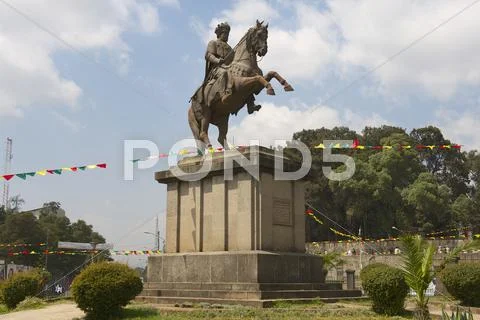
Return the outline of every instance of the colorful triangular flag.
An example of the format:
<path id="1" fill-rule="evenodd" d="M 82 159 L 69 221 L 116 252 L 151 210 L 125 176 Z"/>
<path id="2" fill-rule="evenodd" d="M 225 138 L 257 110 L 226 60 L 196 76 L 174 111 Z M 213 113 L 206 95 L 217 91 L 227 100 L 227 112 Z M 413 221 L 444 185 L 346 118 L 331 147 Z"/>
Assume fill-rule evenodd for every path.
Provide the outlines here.
<path id="1" fill-rule="evenodd" d="M 16 176 L 24 180 L 26 180 L 26 173 L 19 173 L 21 174 L 16 174 Z"/>

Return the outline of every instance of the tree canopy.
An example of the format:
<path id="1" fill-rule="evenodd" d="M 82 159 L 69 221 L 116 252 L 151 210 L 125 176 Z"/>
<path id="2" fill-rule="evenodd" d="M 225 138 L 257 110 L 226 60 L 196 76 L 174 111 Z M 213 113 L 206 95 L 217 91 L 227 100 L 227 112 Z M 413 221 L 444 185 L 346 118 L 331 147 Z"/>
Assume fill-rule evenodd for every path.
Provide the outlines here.
<path id="1" fill-rule="evenodd" d="M 25 250 L 41 252 L 47 249 L 51 251 L 58 250 L 58 241 L 78 242 L 89 243 L 105 243 L 105 238 L 93 230 L 93 226 L 81 220 L 72 223 L 68 217 L 57 214 L 62 205 L 58 202 L 47 202 L 43 206 L 37 219 L 32 212 L 23 212 L 19 211 L 19 206 L 11 206 L 12 209 L 7 209 L 0 207 L 0 243 L 5 244 L 34 244 L 33 246 L 23 247 L 0 247 L 0 256 L 7 257 L 8 261 L 43 268 L 47 265 L 48 271 L 55 277 L 60 276 L 70 271 L 83 264 L 90 256 L 82 255 L 42 255 L 30 255 L 8 256 L 8 252 L 19 252 Z M 25 201 L 16 195 L 16 203 L 23 204 Z M 47 246 L 40 246 L 39 243 L 47 243 Z"/>
<path id="2" fill-rule="evenodd" d="M 480 193 L 478 189 L 480 177 L 480 154 L 476 151 L 465 152 L 457 149 L 412 149 L 397 148 L 401 145 L 450 145 L 454 143 L 442 135 L 441 129 L 431 126 L 414 129 L 409 132 L 402 128 L 389 126 L 367 127 L 360 133 L 345 127 L 323 128 L 298 132 L 293 135 L 294 139 L 300 140 L 312 149 L 312 172 L 308 177 L 306 197 L 308 203 L 355 234 L 361 230 L 362 236 L 374 238 L 393 236 L 398 236 L 398 230 L 425 233 L 461 227 L 471 227 L 477 234 L 480 230 Z M 322 166 L 332 166 L 333 170 L 341 171 L 345 169 L 341 163 L 327 163 L 323 161 L 322 150 L 312 148 L 325 140 L 352 140 L 356 138 L 363 145 L 390 145 L 393 149 L 375 150 L 336 149 L 331 152 L 350 155 L 355 161 L 356 168 L 355 173 L 351 178 L 343 181 L 328 180 L 322 173 Z M 338 236 L 328 230 L 331 224 L 320 225 L 310 219 L 307 223 L 310 241 L 331 240 L 339 240 Z"/>

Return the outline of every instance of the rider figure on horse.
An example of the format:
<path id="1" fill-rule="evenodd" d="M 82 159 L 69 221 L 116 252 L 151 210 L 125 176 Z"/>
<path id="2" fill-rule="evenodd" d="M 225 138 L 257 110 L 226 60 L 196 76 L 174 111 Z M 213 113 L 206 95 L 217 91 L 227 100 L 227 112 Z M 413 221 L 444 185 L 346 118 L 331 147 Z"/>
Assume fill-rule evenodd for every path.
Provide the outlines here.
<path id="1" fill-rule="evenodd" d="M 217 25 L 215 32 L 217 36 L 217 40 L 211 40 L 208 44 L 205 56 L 206 62 L 205 75 L 204 82 L 202 86 L 202 90 L 207 83 L 212 80 L 218 81 L 220 88 L 223 88 L 223 92 L 221 97 L 222 101 L 227 101 L 232 93 L 233 84 L 232 79 L 229 79 L 227 67 L 233 61 L 234 55 L 233 50 L 227 42 L 229 37 L 230 29 L 229 23 L 225 22 Z M 249 115 L 256 111 L 260 110 L 261 106 L 254 103 L 255 99 L 253 94 L 248 97 L 246 101 Z"/>

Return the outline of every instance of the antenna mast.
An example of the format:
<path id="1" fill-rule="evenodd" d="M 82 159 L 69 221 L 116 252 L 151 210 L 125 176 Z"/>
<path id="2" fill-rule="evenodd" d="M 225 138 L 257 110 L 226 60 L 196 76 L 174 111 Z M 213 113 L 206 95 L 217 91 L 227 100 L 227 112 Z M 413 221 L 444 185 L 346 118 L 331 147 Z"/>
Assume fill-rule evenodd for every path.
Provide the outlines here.
<path id="1" fill-rule="evenodd" d="M 11 166 L 11 162 L 13 157 L 12 150 L 12 142 L 13 142 L 12 138 L 7 137 L 6 144 L 5 162 L 4 165 L 4 174 L 10 174 Z M 9 181 L 4 180 L 4 184 L 3 188 L 2 205 L 3 205 L 5 209 L 9 209 L 10 205 L 9 200 Z"/>

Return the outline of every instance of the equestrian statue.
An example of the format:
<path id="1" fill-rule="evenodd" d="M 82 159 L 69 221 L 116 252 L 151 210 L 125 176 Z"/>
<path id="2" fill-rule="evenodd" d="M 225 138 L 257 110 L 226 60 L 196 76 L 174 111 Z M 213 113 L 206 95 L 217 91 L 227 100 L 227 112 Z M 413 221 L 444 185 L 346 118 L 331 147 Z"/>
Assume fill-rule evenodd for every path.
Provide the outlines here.
<path id="1" fill-rule="evenodd" d="M 293 91 L 292 86 L 275 71 L 270 71 L 264 76 L 257 63 L 257 56 L 262 57 L 267 53 L 268 24 L 264 25 L 257 20 L 255 26 L 249 29 L 233 50 L 227 43 L 230 30 L 228 23 L 220 23 L 215 30 L 218 39 L 209 42 L 205 56 L 206 64 L 204 81 L 191 98 L 191 103 L 188 113 L 188 120 L 200 153 L 211 146 L 208 133 L 209 123 L 217 126 L 219 130 L 218 142 L 222 145 L 224 149 L 229 149 L 227 138 L 229 116 L 232 114 L 236 115 L 240 109 L 247 105 L 248 114 L 261 110 L 261 105 L 255 105 L 254 94 L 258 95 L 264 87 L 268 95 L 276 95 L 269 81 L 274 78 L 282 85 L 285 91 Z"/>

